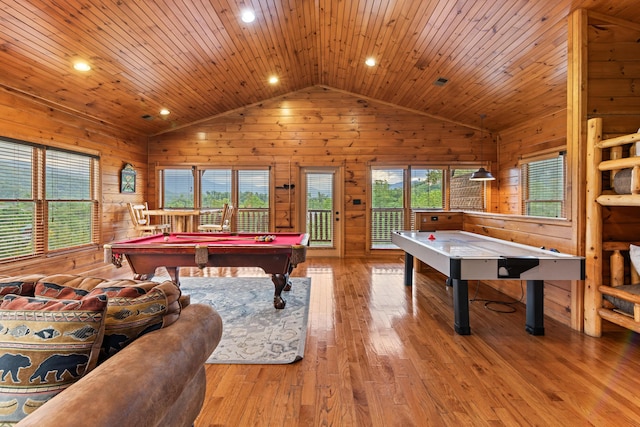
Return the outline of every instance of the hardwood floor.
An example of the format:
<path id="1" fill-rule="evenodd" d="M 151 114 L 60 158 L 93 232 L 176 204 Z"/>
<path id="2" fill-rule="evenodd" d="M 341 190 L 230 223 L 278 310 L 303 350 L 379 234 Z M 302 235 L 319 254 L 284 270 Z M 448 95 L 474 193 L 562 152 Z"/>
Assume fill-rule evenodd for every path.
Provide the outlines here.
<path id="1" fill-rule="evenodd" d="M 207 365 L 207 395 L 195 427 L 226 426 L 482 426 L 536 425 L 540 426 L 637 425 L 640 421 L 640 338 L 636 334 L 620 330 L 607 332 L 602 338 L 591 338 L 545 317 L 546 336 L 534 337 L 524 331 L 524 305 L 516 302 L 514 313 L 500 313 L 487 309 L 482 301 L 471 302 L 470 315 L 472 336 L 457 336 L 453 330 L 452 294 L 439 273 L 417 274 L 413 288 L 403 286 L 403 266 L 401 258 L 385 260 L 373 259 L 310 259 L 296 269 L 293 275 L 312 277 L 311 305 L 305 356 L 300 362 L 285 366 L 243 365 Z M 506 301 L 507 297 L 486 286 L 469 283 L 471 297 Z M 492 309 L 508 311 L 511 306 L 488 304 Z M 200 271 L 183 269 L 182 274 L 201 275 Z M 218 275 L 217 269 L 207 269 L 203 274 Z"/>

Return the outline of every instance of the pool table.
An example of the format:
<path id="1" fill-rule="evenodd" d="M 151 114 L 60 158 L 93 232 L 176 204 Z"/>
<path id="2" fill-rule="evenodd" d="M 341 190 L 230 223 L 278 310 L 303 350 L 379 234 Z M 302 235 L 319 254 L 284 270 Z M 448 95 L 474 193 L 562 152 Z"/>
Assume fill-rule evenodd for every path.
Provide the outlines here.
<path id="1" fill-rule="evenodd" d="M 260 267 L 271 276 L 275 286 L 274 303 L 275 308 L 280 309 L 285 307 L 286 302 L 281 295 L 282 291 L 290 289 L 289 275 L 298 264 L 305 261 L 309 237 L 306 233 L 165 233 L 112 243 L 104 245 L 105 262 L 112 263 L 118 267 L 122 266 L 122 260 L 126 259 L 136 278 L 152 278 L 157 267 L 165 267 L 175 282 L 179 285 L 179 270 L 180 266 L 215 267 Z"/>

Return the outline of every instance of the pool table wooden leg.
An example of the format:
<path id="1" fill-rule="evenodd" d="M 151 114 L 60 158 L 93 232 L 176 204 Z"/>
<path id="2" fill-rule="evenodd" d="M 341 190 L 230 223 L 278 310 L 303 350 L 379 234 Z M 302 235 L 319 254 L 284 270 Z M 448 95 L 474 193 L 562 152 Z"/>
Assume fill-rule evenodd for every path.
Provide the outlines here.
<path id="1" fill-rule="evenodd" d="M 287 274 L 285 274 L 285 279 L 286 283 L 284 289 L 282 290 L 286 291 L 290 291 L 291 290 L 291 286 L 292 284 L 290 279 L 290 275 L 293 270 L 296 266 L 297 265 L 290 264 L 288 270 Z"/>
<path id="2" fill-rule="evenodd" d="M 274 307 L 277 309 L 283 309 L 287 303 L 281 296 L 282 291 L 287 287 L 288 283 L 288 274 L 272 274 L 272 281 L 275 287 L 274 300 Z"/>
<path id="3" fill-rule="evenodd" d="M 176 284 L 176 285 L 180 286 L 179 277 L 179 273 L 180 267 L 165 267 L 167 270 L 171 278 Z"/>

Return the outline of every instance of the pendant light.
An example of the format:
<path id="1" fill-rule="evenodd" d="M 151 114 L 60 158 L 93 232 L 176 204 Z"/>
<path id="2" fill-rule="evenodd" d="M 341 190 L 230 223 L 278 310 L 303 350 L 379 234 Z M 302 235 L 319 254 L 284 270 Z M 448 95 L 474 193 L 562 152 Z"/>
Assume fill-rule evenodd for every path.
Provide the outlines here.
<path id="1" fill-rule="evenodd" d="M 471 181 L 488 181 L 495 180 L 495 177 L 488 171 L 484 167 L 480 167 L 477 171 L 472 174 L 470 178 Z M 487 115 L 482 114 L 480 115 L 481 121 L 481 136 L 480 159 L 482 159 L 483 147 L 484 143 L 483 142 L 483 137 L 484 129 L 483 125 L 484 119 Z"/>

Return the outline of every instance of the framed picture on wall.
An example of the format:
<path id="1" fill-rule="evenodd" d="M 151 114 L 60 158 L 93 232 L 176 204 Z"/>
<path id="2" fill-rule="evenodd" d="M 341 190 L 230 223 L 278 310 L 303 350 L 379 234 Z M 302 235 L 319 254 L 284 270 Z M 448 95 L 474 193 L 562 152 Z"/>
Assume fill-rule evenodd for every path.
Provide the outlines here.
<path id="1" fill-rule="evenodd" d="M 136 172 L 131 164 L 126 164 L 123 168 L 121 172 L 121 182 L 120 193 L 135 193 L 136 189 Z"/>

